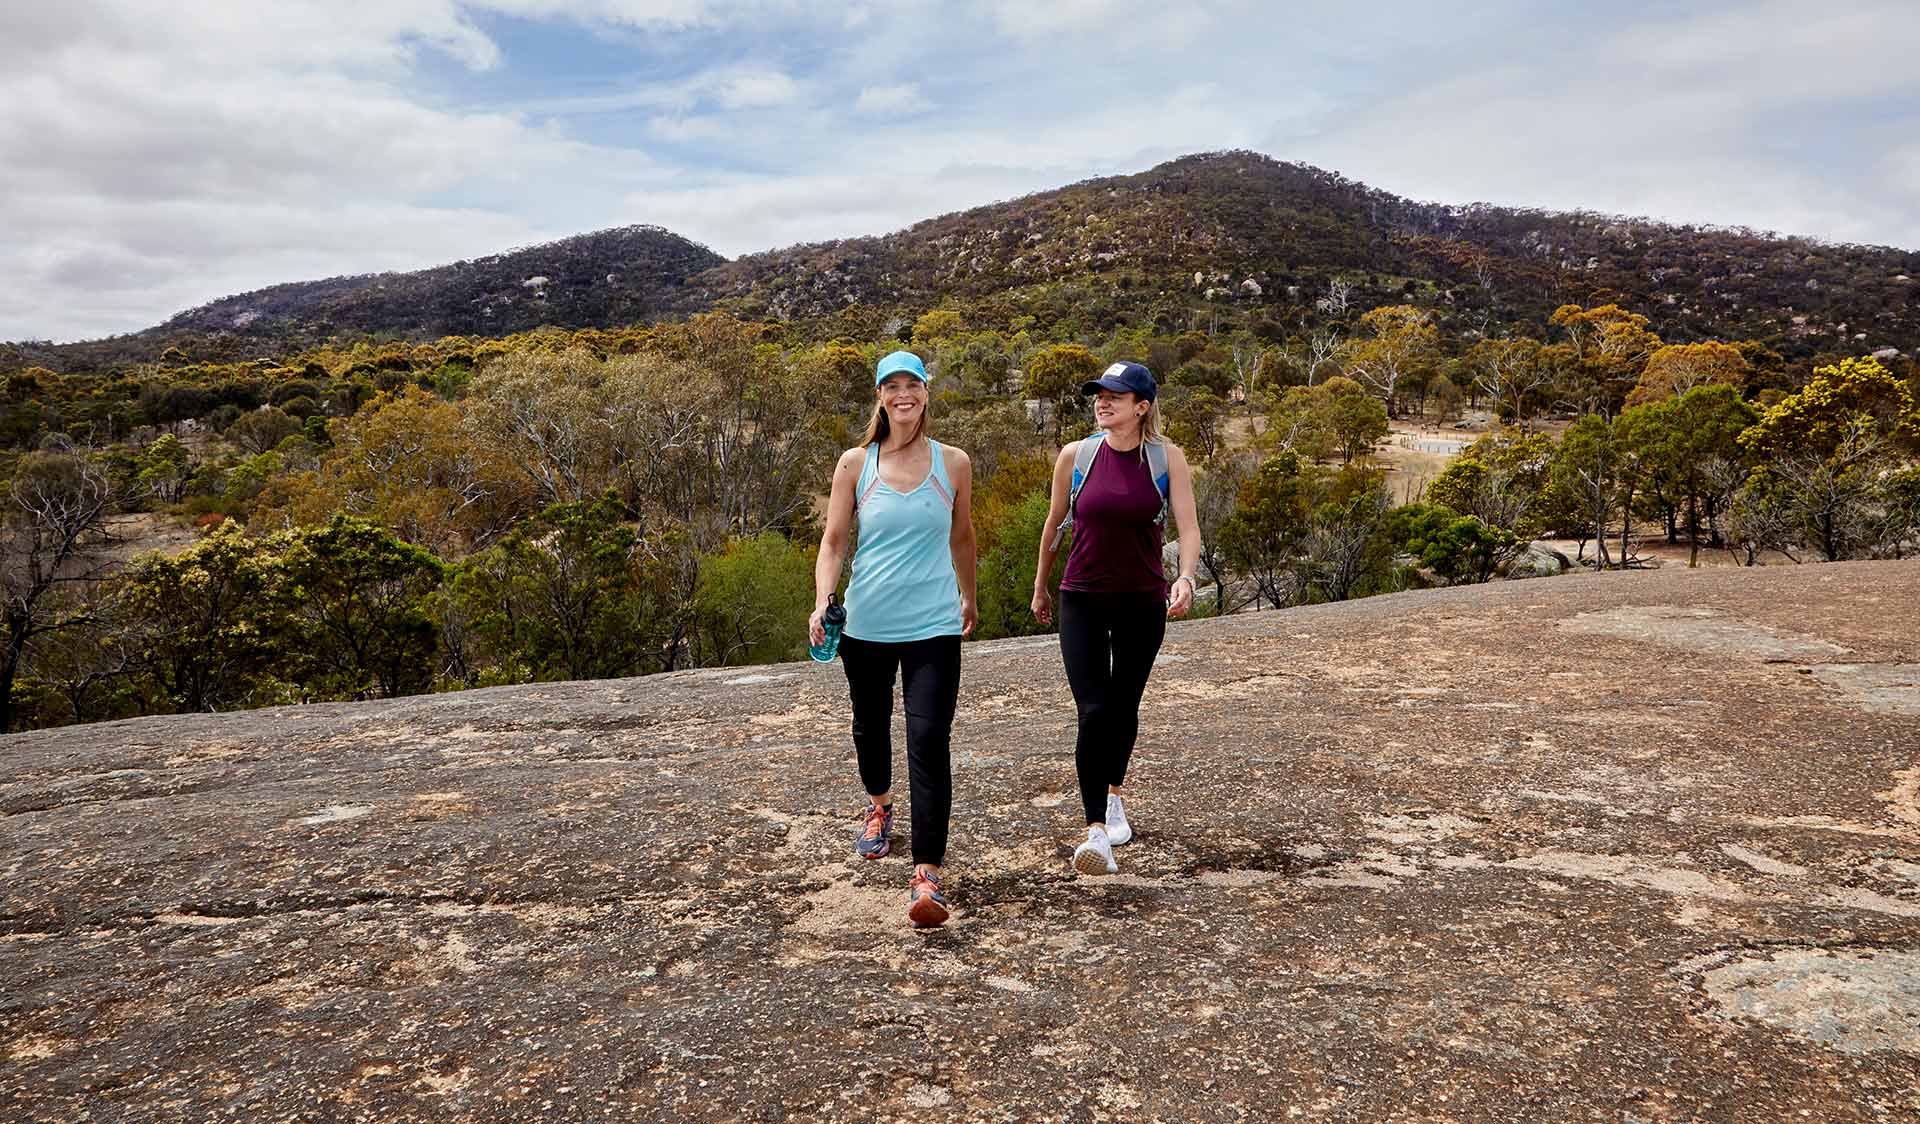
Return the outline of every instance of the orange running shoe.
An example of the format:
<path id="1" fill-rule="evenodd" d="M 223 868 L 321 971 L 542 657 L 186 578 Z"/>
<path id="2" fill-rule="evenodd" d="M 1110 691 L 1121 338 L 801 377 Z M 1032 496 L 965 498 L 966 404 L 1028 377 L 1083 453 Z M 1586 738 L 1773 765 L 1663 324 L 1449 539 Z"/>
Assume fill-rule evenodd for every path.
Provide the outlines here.
<path id="1" fill-rule="evenodd" d="M 941 882 L 938 876 L 923 874 L 916 869 L 909 882 L 909 902 L 908 915 L 913 926 L 922 928 L 935 927 L 943 924 L 951 915 L 948 903 L 940 891 Z"/>
<path id="2" fill-rule="evenodd" d="M 893 806 L 880 807 L 870 803 L 865 812 L 863 828 L 856 840 L 856 853 L 865 859 L 877 860 L 890 853 Z"/>

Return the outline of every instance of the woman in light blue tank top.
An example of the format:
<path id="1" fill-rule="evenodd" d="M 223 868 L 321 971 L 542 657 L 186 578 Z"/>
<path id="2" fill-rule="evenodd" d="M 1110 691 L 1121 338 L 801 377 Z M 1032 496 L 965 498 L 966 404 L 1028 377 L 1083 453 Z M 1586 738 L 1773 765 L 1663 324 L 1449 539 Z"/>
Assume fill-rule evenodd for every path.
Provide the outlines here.
<path id="1" fill-rule="evenodd" d="M 880 859 L 890 852 L 893 811 L 891 731 L 895 680 L 901 681 L 905 701 L 914 870 L 909 881 L 909 919 L 916 927 L 943 924 L 950 912 L 940 884 L 952 798 L 950 737 L 959 686 L 960 640 L 975 624 L 975 543 L 970 511 L 971 463 L 964 451 L 936 443 L 926 434 L 929 397 L 925 367 L 912 352 L 895 351 L 876 367 L 876 405 L 861 446 L 843 452 L 834 472 L 826 524 L 816 566 L 816 607 L 808 624 L 811 643 L 824 642 L 824 614 L 835 589 L 856 519 L 858 536 L 839 652 L 848 680 L 852 709 L 852 737 L 867 800 L 854 850 L 864 859 Z"/>

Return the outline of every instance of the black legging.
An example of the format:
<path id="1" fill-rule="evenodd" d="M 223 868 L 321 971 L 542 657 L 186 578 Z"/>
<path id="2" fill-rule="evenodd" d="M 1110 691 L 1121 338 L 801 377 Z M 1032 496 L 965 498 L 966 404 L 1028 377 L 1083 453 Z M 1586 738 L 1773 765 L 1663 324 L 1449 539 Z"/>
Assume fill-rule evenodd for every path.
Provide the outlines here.
<path id="1" fill-rule="evenodd" d="M 904 643 L 878 643 L 843 635 L 839 648 L 848 681 L 853 714 L 852 731 L 861 778 L 870 796 L 891 791 L 893 758 L 891 740 L 895 672 L 902 681 L 906 715 L 908 776 L 912 818 L 911 846 L 914 864 L 940 865 L 944 862 L 952 797 L 950 737 L 959 688 L 961 637 L 952 634 Z"/>
<path id="2" fill-rule="evenodd" d="M 1059 601 L 1059 635 L 1066 671 L 1078 708 L 1076 768 L 1088 824 L 1104 822 L 1108 786 L 1122 786 L 1137 736 L 1139 704 L 1166 628 L 1165 603 L 1157 593 L 1095 593 L 1062 590 Z"/>

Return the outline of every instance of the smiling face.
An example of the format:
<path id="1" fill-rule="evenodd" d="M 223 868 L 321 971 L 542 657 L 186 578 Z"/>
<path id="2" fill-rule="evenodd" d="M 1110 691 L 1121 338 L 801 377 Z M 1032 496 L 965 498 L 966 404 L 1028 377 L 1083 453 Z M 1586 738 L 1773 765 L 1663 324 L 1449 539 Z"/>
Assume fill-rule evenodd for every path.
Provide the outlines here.
<path id="1" fill-rule="evenodd" d="M 1118 430 L 1124 432 L 1141 424 L 1149 408 L 1150 402 L 1130 392 L 1116 392 L 1102 388 L 1094 396 L 1094 414 L 1097 425 L 1104 430 Z"/>
<path id="2" fill-rule="evenodd" d="M 898 433 L 913 433 L 917 430 L 927 402 L 927 385 L 918 378 L 909 373 L 897 372 L 885 379 L 876 390 L 878 402 L 886 414 L 890 427 Z"/>

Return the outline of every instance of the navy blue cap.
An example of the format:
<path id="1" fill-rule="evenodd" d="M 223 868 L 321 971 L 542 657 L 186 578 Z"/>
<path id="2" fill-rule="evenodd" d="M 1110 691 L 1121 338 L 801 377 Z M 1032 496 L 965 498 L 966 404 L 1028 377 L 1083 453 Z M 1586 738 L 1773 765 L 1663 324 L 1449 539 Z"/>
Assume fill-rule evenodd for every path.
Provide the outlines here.
<path id="1" fill-rule="evenodd" d="M 1114 363 L 1107 368 L 1099 379 L 1084 383 L 1080 388 L 1083 395 L 1092 396 L 1102 389 L 1117 393 L 1132 393 L 1147 401 L 1153 401 L 1157 395 L 1157 383 L 1150 369 L 1139 363 L 1123 361 Z"/>

